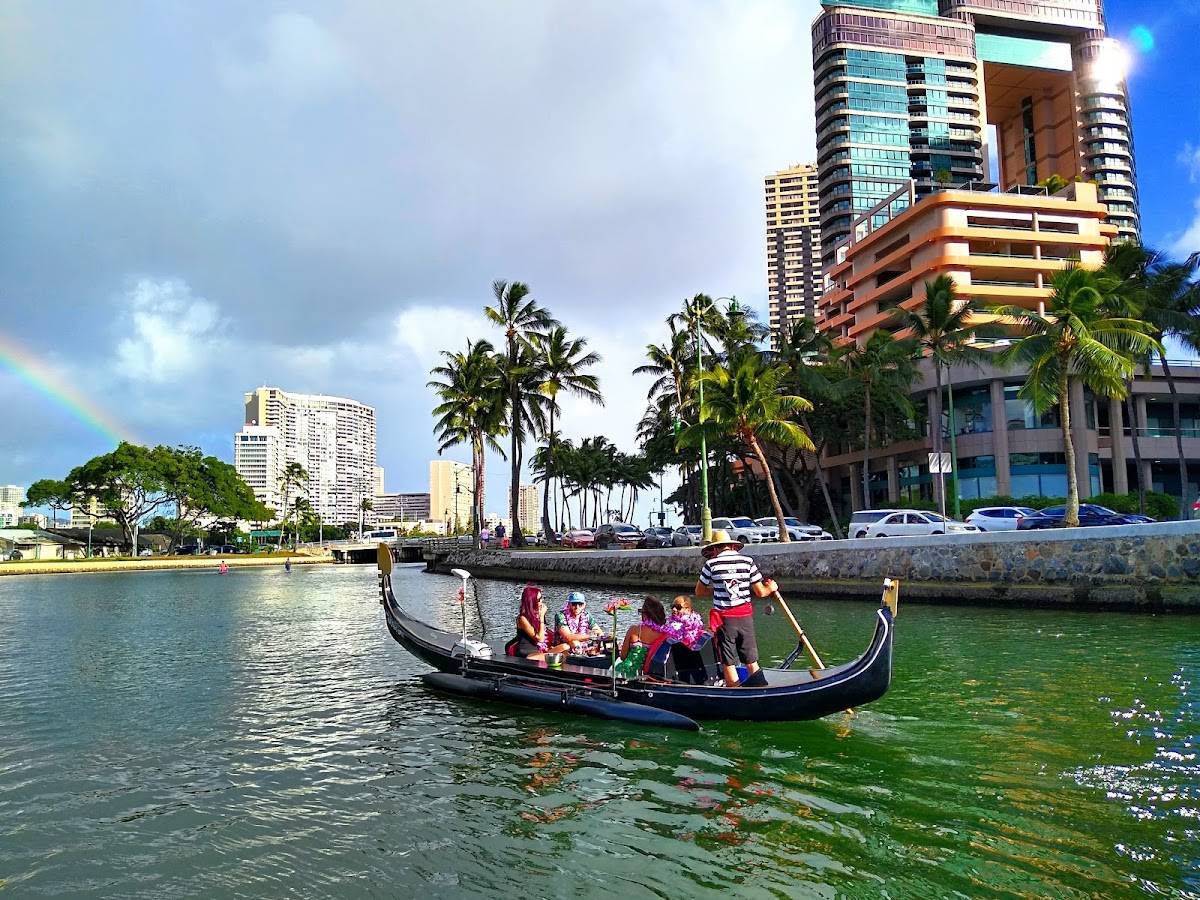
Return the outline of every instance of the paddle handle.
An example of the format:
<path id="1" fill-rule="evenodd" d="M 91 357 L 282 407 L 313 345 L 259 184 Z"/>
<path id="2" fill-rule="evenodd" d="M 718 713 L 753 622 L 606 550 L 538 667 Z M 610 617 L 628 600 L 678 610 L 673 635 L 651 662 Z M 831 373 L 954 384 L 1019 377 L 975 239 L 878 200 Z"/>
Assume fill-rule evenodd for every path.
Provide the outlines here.
<path id="1" fill-rule="evenodd" d="M 811 658 L 818 669 L 825 669 L 826 667 L 805 633 L 778 590 L 773 593 L 774 599 L 778 602 L 799 637 L 799 641 Z"/>

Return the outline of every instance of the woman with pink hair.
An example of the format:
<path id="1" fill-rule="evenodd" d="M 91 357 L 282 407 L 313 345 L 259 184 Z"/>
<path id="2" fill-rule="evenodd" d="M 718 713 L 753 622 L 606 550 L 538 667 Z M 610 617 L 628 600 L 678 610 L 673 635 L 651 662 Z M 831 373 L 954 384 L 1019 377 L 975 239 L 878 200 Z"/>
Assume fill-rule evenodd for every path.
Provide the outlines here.
<path id="1" fill-rule="evenodd" d="M 528 584 L 522 591 L 520 610 L 516 621 L 517 631 L 516 655 L 538 660 L 544 659 L 545 652 L 565 652 L 569 646 L 565 644 L 550 644 L 551 636 L 545 622 L 547 608 L 544 603 L 541 588 Z"/>

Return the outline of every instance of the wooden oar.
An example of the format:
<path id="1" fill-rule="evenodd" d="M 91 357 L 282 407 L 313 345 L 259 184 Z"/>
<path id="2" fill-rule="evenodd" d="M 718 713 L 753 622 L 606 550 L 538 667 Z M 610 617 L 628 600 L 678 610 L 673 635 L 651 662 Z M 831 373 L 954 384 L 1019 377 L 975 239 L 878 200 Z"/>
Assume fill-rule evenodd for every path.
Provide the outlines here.
<path id="1" fill-rule="evenodd" d="M 778 590 L 774 590 L 773 596 L 782 608 L 798 636 L 801 644 L 814 662 L 817 669 L 826 669 L 825 665 L 814 648 Z"/>

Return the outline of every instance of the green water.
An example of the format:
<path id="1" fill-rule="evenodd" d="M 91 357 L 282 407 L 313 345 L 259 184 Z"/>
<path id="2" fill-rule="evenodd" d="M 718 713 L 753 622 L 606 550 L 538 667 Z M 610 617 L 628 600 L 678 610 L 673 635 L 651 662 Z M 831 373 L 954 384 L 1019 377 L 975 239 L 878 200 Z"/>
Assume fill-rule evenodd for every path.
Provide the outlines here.
<path id="1" fill-rule="evenodd" d="M 855 715 L 797 724 L 709 724 L 698 734 L 658 731 L 430 695 L 413 676 L 426 670 L 391 640 L 384 627 L 370 567 L 298 567 L 293 571 L 184 572 L 0 578 L 0 896 L 27 897 L 683 897 L 1200 896 L 1200 763 L 1197 759 L 1199 618 L 900 606 L 893 690 Z M 828 663 L 860 653 L 873 628 L 871 604 L 797 601 L 793 606 Z M 415 611 L 446 626 L 456 621 L 455 580 L 401 568 L 396 593 Z M 481 613 L 493 638 L 507 635 L 518 588 L 486 581 L 470 611 L 474 631 Z M 792 645 L 781 616 L 758 617 L 764 656 L 783 657 Z"/>

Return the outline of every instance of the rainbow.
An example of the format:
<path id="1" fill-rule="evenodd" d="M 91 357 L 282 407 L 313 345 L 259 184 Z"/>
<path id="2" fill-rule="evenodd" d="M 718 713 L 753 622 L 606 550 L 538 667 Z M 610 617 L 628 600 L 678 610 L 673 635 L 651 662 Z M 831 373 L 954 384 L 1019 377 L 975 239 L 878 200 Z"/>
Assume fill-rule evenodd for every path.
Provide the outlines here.
<path id="1" fill-rule="evenodd" d="M 94 401 L 84 395 L 74 386 L 40 360 L 31 352 L 21 347 L 0 332 L 0 371 L 10 371 L 18 378 L 68 412 L 77 420 L 105 437 L 115 445 L 123 441 L 140 443 L 133 433 Z"/>

